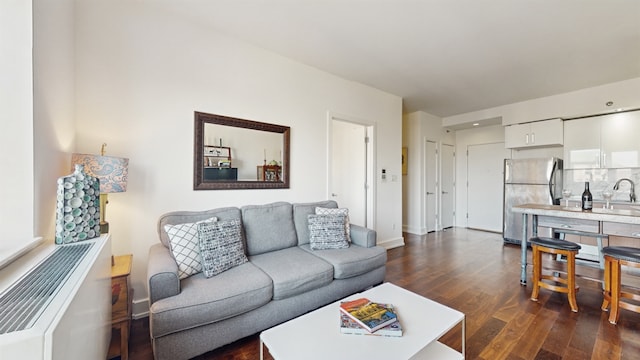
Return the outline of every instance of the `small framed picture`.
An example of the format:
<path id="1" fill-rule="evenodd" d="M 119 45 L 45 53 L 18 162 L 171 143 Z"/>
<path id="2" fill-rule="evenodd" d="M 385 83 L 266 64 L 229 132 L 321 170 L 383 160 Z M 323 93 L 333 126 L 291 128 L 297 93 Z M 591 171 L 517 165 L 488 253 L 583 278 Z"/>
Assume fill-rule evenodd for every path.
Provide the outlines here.
<path id="1" fill-rule="evenodd" d="M 230 147 L 210 146 L 205 146 L 204 149 L 204 154 L 205 156 L 230 158 Z"/>

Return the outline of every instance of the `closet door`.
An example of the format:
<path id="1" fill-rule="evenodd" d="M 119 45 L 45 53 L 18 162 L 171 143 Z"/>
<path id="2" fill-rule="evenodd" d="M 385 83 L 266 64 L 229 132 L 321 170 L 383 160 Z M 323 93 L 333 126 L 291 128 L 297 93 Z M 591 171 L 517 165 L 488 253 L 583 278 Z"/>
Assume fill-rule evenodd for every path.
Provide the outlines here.
<path id="1" fill-rule="evenodd" d="M 510 153 L 502 143 L 495 143 L 474 145 L 468 146 L 467 157 L 467 228 L 498 232 L 502 233 L 503 199 L 503 177 L 504 159 L 509 157 Z"/>

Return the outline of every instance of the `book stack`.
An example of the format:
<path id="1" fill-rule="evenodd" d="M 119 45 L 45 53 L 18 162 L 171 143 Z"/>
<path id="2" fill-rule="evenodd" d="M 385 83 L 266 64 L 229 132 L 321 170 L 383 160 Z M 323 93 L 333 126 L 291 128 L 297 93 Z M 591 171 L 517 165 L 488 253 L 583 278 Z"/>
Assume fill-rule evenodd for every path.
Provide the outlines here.
<path id="1" fill-rule="evenodd" d="M 402 329 L 396 311 L 392 304 L 388 304 L 373 302 L 366 298 L 361 298 L 350 301 L 342 302 L 340 306 L 340 329 L 341 333 L 349 334 L 370 335 L 386 336 L 397 337 L 402 336 Z"/>

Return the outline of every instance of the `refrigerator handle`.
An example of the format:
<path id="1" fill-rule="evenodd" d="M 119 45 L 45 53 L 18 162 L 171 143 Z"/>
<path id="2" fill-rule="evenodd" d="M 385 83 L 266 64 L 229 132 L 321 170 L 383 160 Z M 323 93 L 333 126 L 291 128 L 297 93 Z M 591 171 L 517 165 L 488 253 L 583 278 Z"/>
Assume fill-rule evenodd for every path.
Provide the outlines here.
<path id="1" fill-rule="evenodd" d="M 556 178 L 555 177 L 557 169 L 558 171 L 557 166 L 558 166 L 557 161 L 554 161 L 550 176 L 549 183 L 549 192 L 551 199 L 551 204 L 555 205 L 555 200 L 554 187 Z"/>

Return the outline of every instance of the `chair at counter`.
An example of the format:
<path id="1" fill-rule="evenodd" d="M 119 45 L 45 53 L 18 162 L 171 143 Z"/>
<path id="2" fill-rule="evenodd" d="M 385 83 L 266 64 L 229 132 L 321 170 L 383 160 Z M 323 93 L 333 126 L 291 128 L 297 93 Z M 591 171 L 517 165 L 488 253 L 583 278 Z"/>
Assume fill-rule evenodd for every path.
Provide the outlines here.
<path id="1" fill-rule="evenodd" d="M 577 312 L 578 308 L 576 300 L 576 293 L 579 288 L 576 284 L 575 277 L 575 256 L 582 247 L 578 244 L 568 241 L 559 239 L 543 237 L 534 237 L 529 240 L 532 246 L 533 254 L 533 287 L 531 300 L 538 301 L 539 288 L 542 287 L 554 291 L 567 294 L 570 307 L 573 312 Z M 565 279 L 559 276 L 542 274 L 542 253 L 566 256 L 567 262 L 567 275 Z M 562 286 L 546 282 L 545 280 L 553 281 L 564 285 Z"/>
<path id="2" fill-rule="evenodd" d="M 616 324 L 619 318 L 619 309 L 621 308 L 635 312 L 640 314 L 640 306 L 632 303 L 627 300 L 628 299 L 636 302 L 640 302 L 640 294 L 623 288 L 621 281 L 621 267 L 622 265 L 634 268 L 640 268 L 640 248 L 629 247 L 625 246 L 609 246 L 602 249 L 605 262 L 604 285 L 604 299 L 601 307 L 603 311 L 610 311 L 609 320 L 610 324 Z"/>

